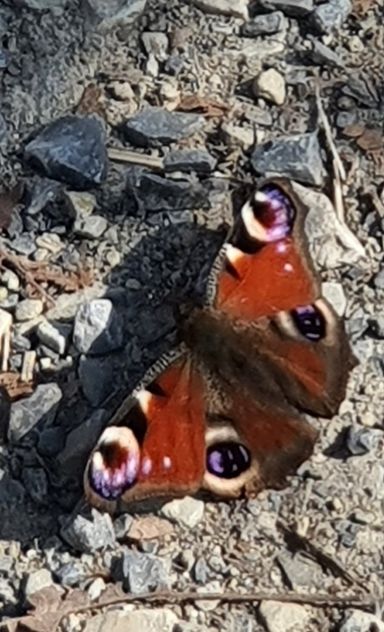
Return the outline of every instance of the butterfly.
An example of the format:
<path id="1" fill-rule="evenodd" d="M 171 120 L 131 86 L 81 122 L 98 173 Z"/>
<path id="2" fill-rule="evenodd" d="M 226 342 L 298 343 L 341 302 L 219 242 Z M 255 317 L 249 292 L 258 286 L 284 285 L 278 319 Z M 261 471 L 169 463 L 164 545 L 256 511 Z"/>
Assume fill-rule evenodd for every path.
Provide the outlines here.
<path id="1" fill-rule="evenodd" d="M 309 255 L 304 225 L 307 210 L 285 178 L 275 178 L 263 182 L 241 208 L 228 238 L 217 257 L 209 277 L 204 304 L 192 308 L 180 321 L 180 345 L 158 361 L 131 395 L 124 401 L 99 439 L 88 461 L 84 476 L 85 493 L 91 503 L 112 512 L 132 502 L 151 497 L 170 497 L 196 493 L 203 490 L 224 498 L 251 496 L 268 487 L 280 488 L 312 452 L 317 433 L 304 414 L 332 418 L 345 396 L 347 378 L 354 361 L 342 321 L 321 294 L 320 284 Z"/>

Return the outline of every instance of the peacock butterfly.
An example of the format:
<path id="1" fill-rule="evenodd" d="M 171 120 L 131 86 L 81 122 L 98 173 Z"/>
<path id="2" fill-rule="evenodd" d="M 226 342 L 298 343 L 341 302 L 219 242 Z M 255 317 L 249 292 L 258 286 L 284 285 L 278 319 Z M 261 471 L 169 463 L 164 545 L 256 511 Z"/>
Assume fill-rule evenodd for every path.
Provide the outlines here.
<path id="1" fill-rule="evenodd" d="M 180 324 L 181 345 L 158 361 L 136 390 L 126 399 L 101 436 L 88 462 L 84 477 L 86 495 L 92 504 L 111 511 L 147 497 L 181 496 L 207 490 L 222 498 L 254 494 L 266 487 L 279 487 L 311 453 L 317 434 L 303 414 L 328 417 L 334 416 L 344 396 L 348 374 L 354 362 L 342 323 L 320 292 L 320 285 L 309 256 L 304 229 L 306 209 L 295 194 L 289 181 L 280 178 L 265 181 L 244 205 L 225 244 L 217 257 L 208 281 L 205 305 L 192 309 Z"/>

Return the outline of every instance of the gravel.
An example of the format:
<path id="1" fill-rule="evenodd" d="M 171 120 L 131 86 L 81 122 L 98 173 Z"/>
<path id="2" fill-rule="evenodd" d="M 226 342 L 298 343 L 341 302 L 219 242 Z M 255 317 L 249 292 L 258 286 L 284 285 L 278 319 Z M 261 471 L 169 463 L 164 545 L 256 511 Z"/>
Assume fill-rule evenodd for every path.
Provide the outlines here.
<path id="1" fill-rule="evenodd" d="M 0 170 L 2 183 L 0 213 L 0 309 L 13 320 L 8 368 L 20 393 L 11 400 L 0 390 L 0 622 L 7 627 L 27 611 L 26 590 L 32 595 L 44 584 L 58 594 L 75 589 L 81 601 L 102 599 L 111 590 L 157 590 L 250 593 L 260 589 L 274 596 L 293 589 L 303 593 L 345 596 L 355 592 L 342 577 L 335 577 L 322 558 L 301 549 L 293 552 L 279 525 L 283 523 L 358 579 L 369 595 L 380 595 L 382 558 L 384 366 L 382 237 L 383 233 L 382 94 L 383 58 L 380 43 L 382 16 L 377 2 L 265 0 L 255 11 L 254 3 L 205 0 L 187 2 L 144 0 L 20 0 L 1 4 Z M 314 264 L 320 273 L 323 293 L 344 318 L 358 364 L 351 374 L 346 400 L 333 420 L 311 420 L 320 432 L 316 450 L 282 490 L 267 490 L 254 499 L 223 502 L 189 498 L 128 508 L 130 513 L 115 517 L 83 507 L 82 488 L 83 467 L 103 427 L 149 366 L 175 343 L 173 303 L 202 297 L 210 266 L 246 191 L 262 176 L 273 173 L 296 179 L 295 188 L 309 209 L 305 225 Z M 60 626 L 65 632 L 149 629 L 191 632 L 261 632 L 294 628 L 305 632 L 381 628 L 381 619 L 360 609 L 349 611 L 335 605 L 323 609 L 289 603 L 236 604 L 217 599 L 153 608 L 124 606 L 69 614 Z M 333 157 L 315 104 L 315 72 L 331 135 L 348 176 L 342 184 L 346 227 L 335 217 Z M 4 192 L 21 182 L 24 192 L 12 209 L 10 223 L 3 228 Z M 19 380 L 28 365 L 32 381 Z"/>

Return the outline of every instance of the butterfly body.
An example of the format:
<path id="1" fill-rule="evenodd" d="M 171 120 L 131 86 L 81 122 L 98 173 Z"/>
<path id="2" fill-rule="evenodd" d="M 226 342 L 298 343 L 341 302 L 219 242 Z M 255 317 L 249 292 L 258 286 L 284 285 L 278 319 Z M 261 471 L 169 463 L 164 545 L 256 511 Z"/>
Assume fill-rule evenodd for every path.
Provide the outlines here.
<path id="1" fill-rule="evenodd" d="M 84 477 L 87 496 L 95 504 L 113 511 L 119 505 L 149 497 L 178 496 L 204 489 L 224 498 L 253 494 L 266 487 L 279 487 L 311 453 L 317 433 L 302 414 L 332 417 L 344 397 L 347 377 L 353 361 L 342 323 L 320 293 L 320 286 L 308 254 L 304 230 L 305 211 L 286 180 L 275 180 L 264 184 L 244 206 L 210 276 L 205 304 L 194 308 L 180 320 L 181 345 L 170 357 L 162 358 L 138 389 L 123 404 L 100 439 L 89 461 Z"/>

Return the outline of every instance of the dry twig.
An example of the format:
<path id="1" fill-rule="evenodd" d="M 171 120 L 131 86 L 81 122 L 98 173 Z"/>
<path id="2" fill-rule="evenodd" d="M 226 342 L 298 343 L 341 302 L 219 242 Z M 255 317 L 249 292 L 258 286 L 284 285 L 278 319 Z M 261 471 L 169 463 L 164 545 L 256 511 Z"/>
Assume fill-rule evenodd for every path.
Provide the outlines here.
<path id="1" fill-rule="evenodd" d="M 144 154 L 125 149 L 117 148 L 108 148 L 108 156 L 110 160 L 118 162 L 122 162 L 134 164 L 147 167 L 158 170 L 163 170 L 164 168 L 163 160 L 161 158 Z"/>

